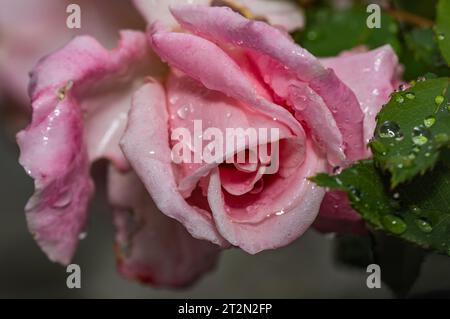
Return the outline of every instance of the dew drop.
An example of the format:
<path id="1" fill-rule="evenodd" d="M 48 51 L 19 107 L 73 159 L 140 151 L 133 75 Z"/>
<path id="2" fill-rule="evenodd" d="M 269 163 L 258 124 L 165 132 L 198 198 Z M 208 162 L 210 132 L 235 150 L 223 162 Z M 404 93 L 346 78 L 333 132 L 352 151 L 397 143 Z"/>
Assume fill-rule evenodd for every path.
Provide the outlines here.
<path id="1" fill-rule="evenodd" d="M 407 226 L 403 219 L 397 216 L 391 214 L 387 214 L 382 217 L 382 223 L 387 230 L 394 234 L 395 234 L 399 235 L 403 233 L 407 230 Z"/>
<path id="2" fill-rule="evenodd" d="M 440 33 L 437 35 L 437 39 L 440 41 L 446 40 L 445 39 L 445 37 L 444 33 Z"/>
<path id="3" fill-rule="evenodd" d="M 72 201 L 72 196 L 70 192 L 65 192 L 67 193 L 62 194 L 58 199 L 53 205 L 54 208 L 64 208 L 68 206 Z"/>
<path id="4" fill-rule="evenodd" d="M 421 146 L 427 143 L 429 139 L 429 133 L 427 129 L 425 127 L 421 126 L 418 126 L 414 128 L 412 134 L 412 140 L 414 144 Z"/>
<path id="5" fill-rule="evenodd" d="M 433 229 L 430 223 L 425 220 L 421 218 L 420 218 L 415 221 L 419 229 L 423 232 L 428 233 L 432 232 Z"/>
<path id="6" fill-rule="evenodd" d="M 349 187 L 350 194 L 352 195 L 352 199 L 356 201 L 357 202 L 361 201 L 361 194 L 360 190 L 359 190 L 353 186 Z"/>
<path id="7" fill-rule="evenodd" d="M 84 240 L 87 236 L 87 232 L 83 232 L 79 234 L 79 240 Z"/>
<path id="8" fill-rule="evenodd" d="M 405 94 L 405 97 L 410 100 L 414 100 L 415 98 L 415 94 L 411 92 L 409 92 Z"/>
<path id="9" fill-rule="evenodd" d="M 379 131 L 379 136 L 382 138 L 391 138 L 398 137 L 400 133 L 400 128 L 398 124 L 394 122 L 390 121 L 386 121 L 380 126 Z"/>
<path id="10" fill-rule="evenodd" d="M 441 95 L 439 95 L 435 97 L 435 103 L 438 107 L 439 106 L 443 103 L 445 98 Z"/>
<path id="11" fill-rule="evenodd" d="M 401 104 L 402 103 L 404 102 L 404 97 L 401 95 L 397 95 L 395 99 L 396 102 Z"/>
<path id="12" fill-rule="evenodd" d="M 436 121 L 436 117 L 432 115 L 424 119 L 424 123 L 425 127 L 429 128 L 430 127 L 434 125 Z"/>
<path id="13" fill-rule="evenodd" d="M 190 110 L 188 106 L 185 106 L 178 109 L 177 114 L 181 119 L 185 119 L 187 118 L 190 111 Z"/>

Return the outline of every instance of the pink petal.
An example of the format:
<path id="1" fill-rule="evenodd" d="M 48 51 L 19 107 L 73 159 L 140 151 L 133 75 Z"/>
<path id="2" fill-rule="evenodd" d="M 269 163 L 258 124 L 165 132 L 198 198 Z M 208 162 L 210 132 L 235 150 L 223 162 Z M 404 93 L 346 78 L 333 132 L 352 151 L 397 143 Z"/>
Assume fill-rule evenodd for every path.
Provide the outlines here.
<path id="1" fill-rule="evenodd" d="M 117 113 L 123 113 L 128 100 L 119 94 L 128 94 L 128 86 L 124 87 L 120 85 L 132 64 L 149 57 L 145 34 L 130 31 L 122 33 L 122 39 L 117 49 L 109 52 L 91 37 L 77 37 L 62 49 L 41 60 L 33 71 L 30 88 L 33 111 L 32 121 L 28 128 L 18 134 L 17 139 L 21 152 L 20 161 L 29 175 L 35 179 L 35 193 L 26 207 L 29 228 L 41 247 L 51 260 L 66 264 L 70 262 L 77 244 L 79 233 L 83 230 L 87 217 L 87 205 L 94 190 L 89 174 L 90 160 L 109 156 L 122 169 L 128 168 L 128 164 L 116 144 L 121 125 L 113 129 L 104 123 L 98 126 L 93 133 L 84 126 L 84 112 L 88 118 L 94 108 L 96 112 L 110 108 L 108 119 L 113 119 Z M 111 100 L 106 93 L 113 86 L 116 90 L 115 100 Z M 103 129 L 113 131 L 113 137 L 105 141 Z M 106 146 L 100 151 L 95 152 L 94 144 Z M 91 133 L 99 134 L 94 137 Z"/>
<path id="2" fill-rule="evenodd" d="M 93 184 L 89 175 L 89 163 L 84 141 L 81 110 L 76 107 L 76 103 L 73 98 L 69 96 L 63 101 L 59 101 L 52 90 L 52 94 L 43 94 L 33 100 L 34 118 L 32 123 L 26 130 L 19 133 L 17 138 L 21 153 L 19 161 L 29 174 L 35 181 L 35 193 L 30 199 L 26 207 L 26 215 L 29 229 L 41 248 L 48 256 L 50 260 L 64 264 L 69 263 L 76 249 L 79 234 L 83 231 L 87 217 L 87 206 L 93 193 Z"/>
<path id="3" fill-rule="evenodd" d="M 263 171 L 260 170 L 250 173 L 241 172 L 233 167 L 229 166 L 223 166 L 219 168 L 221 183 L 223 188 L 229 193 L 236 196 L 242 195 L 251 191 L 255 185 L 261 178 L 263 175 Z"/>
<path id="4" fill-rule="evenodd" d="M 188 130 L 193 140 L 188 143 L 184 142 L 186 149 L 200 153 L 196 156 L 201 160 L 201 155 L 208 146 L 209 141 L 203 140 L 203 135 L 209 129 L 219 130 L 225 137 L 227 129 L 238 128 L 244 130 L 251 128 L 257 129 L 262 128 L 272 129 L 277 128 L 279 132 L 279 138 L 293 137 L 288 128 L 279 121 L 275 121 L 255 112 L 251 112 L 248 107 L 218 91 L 209 90 L 197 81 L 192 79 L 185 75 L 172 74 L 167 81 L 168 107 L 170 118 L 169 123 L 171 135 L 175 130 L 182 128 Z M 183 163 L 179 165 L 178 186 L 184 197 L 188 197 L 194 189 L 201 177 L 206 175 L 219 164 L 241 150 L 237 149 L 227 150 L 225 138 L 222 140 L 222 154 L 213 155 L 218 160 L 213 163 Z M 201 121 L 201 127 L 197 126 L 196 130 L 195 120 Z M 268 140 L 259 140 L 259 144 L 266 144 Z M 247 149 L 256 145 L 243 145 Z M 194 153 L 192 153 L 190 158 L 193 159 Z M 271 140 L 276 141 L 268 135 Z"/>
<path id="5" fill-rule="evenodd" d="M 245 104 L 270 118 L 275 118 L 286 125 L 298 136 L 304 136 L 304 132 L 301 126 L 286 109 L 267 100 L 259 95 L 255 88 L 239 67 L 221 48 L 209 41 L 193 35 L 178 33 L 169 33 L 161 31 L 156 31 L 151 35 L 151 39 L 154 50 L 162 59 L 166 61 L 172 66 L 182 71 L 191 77 L 199 81 L 206 87 L 211 90 L 219 91 Z"/>
<path id="6" fill-rule="evenodd" d="M 387 45 L 368 52 L 364 52 L 350 53 L 345 55 L 321 60 L 324 65 L 333 69 L 341 80 L 349 87 L 350 87 L 357 97 L 364 115 L 364 135 L 365 141 L 367 144 L 373 136 L 376 123 L 375 118 L 376 114 L 380 111 L 382 106 L 388 101 L 390 94 L 394 91 L 399 80 L 400 66 L 397 57 L 391 46 Z"/>
<path id="7" fill-rule="evenodd" d="M 208 242 L 199 240 L 192 237 L 181 224 L 165 215 L 158 210 L 144 187 L 134 172 L 123 174 L 110 166 L 108 184 L 109 199 L 114 208 L 114 221 L 117 229 L 116 240 L 116 247 L 119 270 L 127 278 L 156 286 L 181 287 L 191 284 L 207 272 L 214 268 L 220 251 L 219 247 Z"/>
<path id="8" fill-rule="evenodd" d="M 321 97 L 332 113 L 343 136 L 346 147 L 345 151 L 349 160 L 359 159 L 365 154 L 366 150 L 362 134 L 362 122 L 363 116 L 358 102 L 354 94 L 346 85 L 342 83 L 331 69 L 325 69 L 315 57 L 305 50 L 297 45 L 280 31 L 262 22 L 248 20 L 227 8 L 210 8 L 199 6 L 179 6 L 172 9 L 172 13 L 183 27 L 193 32 L 216 42 L 228 43 L 257 52 L 271 58 L 287 68 L 289 72 L 296 76 L 298 80 L 305 82 Z"/>
<path id="9" fill-rule="evenodd" d="M 245 222 L 231 217 L 227 207 L 221 187 L 221 180 L 217 170 L 211 175 L 208 193 L 208 199 L 216 225 L 222 235 L 232 244 L 239 247 L 249 253 L 254 254 L 263 250 L 281 247 L 290 243 L 304 233 L 315 219 L 325 191 L 305 178 L 325 169 L 325 161 L 316 154 L 310 143 L 308 143 L 307 156 L 304 163 L 290 179 L 284 180 L 279 186 L 281 194 L 264 194 L 260 196 L 268 202 L 272 201 L 275 205 L 283 205 L 258 222 Z"/>
<path id="10" fill-rule="evenodd" d="M 129 117 L 129 123 L 121 143 L 123 150 L 134 169 L 143 182 L 158 208 L 168 216 L 180 221 L 194 237 L 200 239 L 205 239 L 222 246 L 226 246 L 227 242 L 220 236 L 215 228 L 214 223 L 208 212 L 188 204 L 178 191 L 172 166 L 171 150 L 169 146 L 169 136 L 168 117 L 165 93 L 161 85 L 154 83 L 148 83 L 135 93 Z"/>

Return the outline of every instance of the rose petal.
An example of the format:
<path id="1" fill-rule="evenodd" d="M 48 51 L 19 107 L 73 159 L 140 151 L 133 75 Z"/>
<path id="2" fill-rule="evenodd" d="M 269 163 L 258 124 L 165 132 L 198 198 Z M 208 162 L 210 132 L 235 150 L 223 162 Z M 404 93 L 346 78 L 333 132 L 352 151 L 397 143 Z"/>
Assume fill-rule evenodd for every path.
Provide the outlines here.
<path id="1" fill-rule="evenodd" d="M 318 156 L 308 142 L 307 156 L 304 163 L 290 179 L 282 181 L 280 194 L 271 196 L 267 194 L 262 195 L 266 201 L 273 201 L 273 196 L 277 196 L 275 204 L 285 205 L 277 211 L 273 211 L 265 218 L 256 223 L 237 220 L 232 218 L 227 210 L 226 205 L 221 187 L 220 175 L 216 169 L 211 175 L 208 192 L 208 199 L 216 225 L 222 235 L 232 244 L 239 247 L 249 253 L 254 254 L 266 249 L 274 249 L 288 244 L 304 233 L 315 219 L 325 191 L 305 178 L 325 169 L 325 161 Z"/>
<path id="2" fill-rule="evenodd" d="M 304 136 L 304 132 L 301 126 L 286 109 L 267 100 L 259 95 L 255 88 L 239 67 L 221 48 L 209 41 L 193 35 L 177 33 L 169 33 L 162 31 L 155 31 L 151 36 L 152 45 L 155 51 L 162 59 L 166 61 L 172 66 L 182 71 L 191 77 L 199 81 L 206 87 L 211 90 L 219 91 L 245 104 L 270 118 L 275 118 L 289 127 L 296 135 L 300 137 Z M 203 66 L 208 64 L 208 69 Z"/>
<path id="3" fill-rule="evenodd" d="M 172 166 L 171 151 L 169 144 L 169 135 L 168 118 L 165 93 L 161 85 L 154 83 L 148 83 L 135 93 L 129 117 L 129 123 L 121 143 L 122 148 L 127 158 L 146 187 L 158 208 L 168 216 L 180 221 L 195 238 L 208 240 L 219 245 L 226 246 L 227 242 L 219 235 L 209 214 L 200 208 L 190 206 L 178 191 Z"/>
<path id="4" fill-rule="evenodd" d="M 368 143 L 373 136 L 376 123 L 375 118 L 381 108 L 388 100 L 390 95 L 396 88 L 399 82 L 400 72 L 400 68 L 398 58 L 390 45 L 386 45 L 368 52 L 362 52 L 350 53 L 333 58 L 321 59 L 321 61 L 324 65 L 333 69 L 337 75 L 356 95 L 363 111 L 364 115 L 364 134 L 365 142 Z"/>
<path id="5" fill-rule="evenodd" d="M 299 80 L 307 83 L 323 100 L 333 115 L 344 138 L 345 150 L 349 160 L 361 159 L 366 151 L 362 134 L 363 116 L 358 102 L 353 92 L 339 80 L 333 70 L 324 68 L 317 59 L 304 49 L 300 47 L 278 29 L 272 27 L 265 23 L 256 21 L 250 21 L 238 14 L 227 8 L 210 8 L 199 6 L 177 6 L 171 10 L 178 22 L 186 29 L 209 39 L 214 42 L 231 43 L 235 45 L 269 57 L 282 65 Z"/>
<path id="6" fill-rule="evenodd" d="M 220 251 L 219 247 L 211 243 L 193 238 L 180 223 L 164 215 L 158 210 L 144 187 L 134 172 L 123 174 L 110 166 L 108 184 L 109 199 L 114 208 L 114 222 L 117 230 L 116 239 L 116 247 L 119 270 L 126 278 L 157 286 L 180 287 L 191 284 L 205 273 L 214 268 Z"/>
<path id="7" fill-rule="evenodd" d="M 183 141 L 186 150 L 191 150 L 189 163 L 182 163 L 177 166 L 180 170 L 178 177 L 178 186 L 184 197 L 188 197 L 201 177 L 206 175 L 219 164 L 242 150 L 238 148 L 249 148 L 254 147 L 258 144 L 266 144 L 270 141 L 274 142 L 284 138 L 293 137 L 288 128 L 279 121 L 275 121 L 255 112 L 251 112 L 248 107 L 218 91 L 209 90 L 197 81 L 185 75 L 172 74 L 167 81 L 168 107 L 170 118 L 170 130 L 172 134 L 181 128 L 185 129 L 190 133 L 191 141 Z M 241 145 L 236 144 L 235 148 L 227 149 L 226 131 L 231 129 L 240 129 L 242 133 L 236 130 L 235 134 L 245 138 L 245 132 L 249 129 L 273 129 L 278 129 L 278 137 L 267 134 L 266 138 L 257 136 L 258 141 L 250 141 Z M 223 135 L 221 146 L 222 150 L 212 156 L 214 160 L 211 164 L 212 159 L 207 163 L 203 161 L 202 156 L 208 148 L 209 140 L 205 140 L 209 129 L 213 129 Z M 194 163 L 194 155 L 197 151 L 197 161 Z M 182 143 L 177 141 L 171 141 L 175 144 Z M 257 143 L 252 146 L 248 143 Z"/>
<path id="8" fill-rule="evenodd" d="M 105 142 L 104 152 L 95 152 L 96 155 L 88 154 L 86 140 L 95 141 L 96 137 L 84 128 L 83 111 L 88 111 L 97 106 L 104 96 L 105 88 L 116 87 L 132 64 L 148 57 L 148 49 L 144 34 L 130 31 L 121 33 L 122 38 L 117 49 L 109 52 L 91 37 L 77 37 L 62 49 L 41 60 L 32 73 L 30 93 L 32 99 L 33 115 L 32 121 L 28 128 L 18 134 L 17 139 L 21 151 L 20 162 L 27 172 L 35 181 L 35 193 L 29 202 L 26 209 L 29 228 L 41 247 L 51 260 L 66 264 L 70 262 L 87 218 L 87 206 L 94 189 L 89 174 L 89 159 L 95 159 L 101 156 L 111 156 L 119 167 L 126 168 L 128 164 L 116 147 L 108 145 L 115 142 L 113 138 Z M 110 107 L 114 115 L 117 109 L 123 110 L 124 99 L 118 99 L 117 105 L 106 99 L 110 105 L 100 105 L 104 108 Z M 100 134 L 97 141 L 102 140 Z M 95 133 L 103 131 L 99 129 Z"/>

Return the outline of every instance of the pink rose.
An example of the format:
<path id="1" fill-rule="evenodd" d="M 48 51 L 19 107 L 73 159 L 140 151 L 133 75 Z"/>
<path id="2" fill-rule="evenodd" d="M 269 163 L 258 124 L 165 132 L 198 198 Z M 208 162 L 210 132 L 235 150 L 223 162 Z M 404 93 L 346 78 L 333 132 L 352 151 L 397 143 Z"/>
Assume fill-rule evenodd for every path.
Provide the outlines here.
<path id="1" fill-rule="evenodd" d="M 250 253 L 284 246 L 301 236 L 316 219 L 325 192 L 306 178 L 336 166 L 344 166 L 369 154 L 365 145 L 373 128 L 375 115 L 392 90 L 397 61 L 392 49 L 386 46 L 373 51 L 320 61 L 292 41 L 286 31 L 263 22 L 249 20 L 228 8 L 186 5 L 173 7 L 171 19 L 155 21 L 149 12 L 157 12 L 164 18 L 165 6 L 143 12 L 152 24 L 148 34 L 123 30 L 118 48 L 108 51 L 89 36 L 77 37 L 62 49 L 42 59 L 33 70 L 30 87 L 33 111 L 32 123 L 17 136 L 21 151 L 20 162 L 35 181 L 35 193 L 27 205 L 27 220 L 31 232 L 51 260 L 66 264 L 70 262 L 87 219 L 87 208 L 94 191 L 89 171 L 91 163 L 102 157 L 110 160 L 108 179 L 109 197 L 114 209 L 114 222 L 117 228 L 116 245 L 120 271 L 127 277 L 158 285 L 183 286 L 213 267 L 221 247 L 237 246 Z M 172 136 L 181 129 L 199 139 L 202 151 L 206 143 L 203 134 L 210 128 L 225 135 L 228 128 L 267 130 L 275 128 L 277 133 L 246 140 L 242 146 L 216 153 L 214 160 L 189 163 L 175 161 L 173 149 L 178 143 Z M 201 121 L 203 127 L 202 136 L 194 135 L 196 121 Z M 253 153 L 257 162 L 238 160 L 243 153 L 247 160 Z M 162 64 L 155 53 L 170 66 Z M 269 150 L 265 157 L 259 150 Z M 350 63 L 353 72 L 345 71 Z"/>

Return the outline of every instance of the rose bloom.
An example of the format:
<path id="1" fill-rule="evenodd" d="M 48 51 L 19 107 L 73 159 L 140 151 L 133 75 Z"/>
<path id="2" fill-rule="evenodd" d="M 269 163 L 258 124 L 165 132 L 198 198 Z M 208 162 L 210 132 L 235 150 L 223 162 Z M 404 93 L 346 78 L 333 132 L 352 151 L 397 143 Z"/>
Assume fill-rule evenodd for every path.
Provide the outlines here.
<path id="1" fill-rule="evenodd" d="M 330 193 L 324 202 L 325 191 L 308 180 L 311 176 L 347 165 L 370 155 L 366 145 L 375 127 L 375 116 L 396 85 L 398 74 L 398 61 L 392 49 L 386 46 L 367 52 L 350 52 L 338 57 L 320 60 L 293 42 L 287 32 L 303 25 L 301 14 L 289 2 L 243 1 L 244 6 L 206 6 L 210 1 L 198 1 L 199 5 L 181 5 L 189 1 L 173 1 L 170 12 L 165 2 L 135 1 L 149 24 L 148 32 L 123 31 L 117 48 L 109 51 L 90 36 L 77 37 L 62 49 L 43 58 L 33 70 L 30 87 L 33 111 L 32 123 L 16 136 L 21 150 L 20 162 L 35 181 L 35 192 L 26 207 L 28 225 L 37 242 L 51 260 L 66 264 L 70 262 L 86 223 L 88 205 L 95 189 L 89 172 L 91 163 L 102 158 L 110 160 L 108 175 L 108 195 L 114 210 L 114 223 L 117 229 L 116 247 L 119 269 L 126 277 L 157 285 L 176 286 L 187 285 L 213 267 L 221 249 L 235 246 L 251 254 L 284 246 L 301 236 L 315 221 L 322 204 L 322 229 L 327 230 L 333 219 L 354 222 L 360 221 L 345 201 L 333 201 L 341 195 Z M 194 134 L 195 120 L 202 120 L 203 129 L 216 128 L 223 132 L 228 128 L 256 129 L 275 128 L 280 132 L 278 137 L 257 138 L 256 145 L 245 144 L 243 148 L 227 152 L 214 163 L 175 163 L 172 158 L 173 132 L 181 127 Z M 256 163 L 231 161 L 239 152 L 249 153 L 256 147 L 280 148 L 278 157 L 267 160 L 260 156 Z M 273 161 L 277 161 L 276 172 L 264 174 Z"/>

